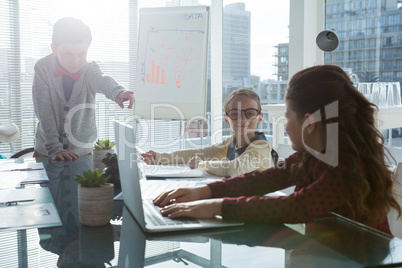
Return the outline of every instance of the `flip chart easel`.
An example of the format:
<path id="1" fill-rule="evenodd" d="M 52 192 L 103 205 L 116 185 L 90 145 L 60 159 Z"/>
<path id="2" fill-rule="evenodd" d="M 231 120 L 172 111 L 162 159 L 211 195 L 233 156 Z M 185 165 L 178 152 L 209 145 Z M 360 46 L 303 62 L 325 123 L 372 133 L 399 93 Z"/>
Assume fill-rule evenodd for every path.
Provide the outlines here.
<path id="1" fill-rule="evenodd" d="M 154 119 L 201 120 L 205 115 L 205 106 L 208 44 L 208 7 L 202 6 L 182 7 L 148 8 L 140 9 L 139 44 L 138 50 L 135 95 L 136 100 L 135 109 L 136 115 L 146 119 Z"/>

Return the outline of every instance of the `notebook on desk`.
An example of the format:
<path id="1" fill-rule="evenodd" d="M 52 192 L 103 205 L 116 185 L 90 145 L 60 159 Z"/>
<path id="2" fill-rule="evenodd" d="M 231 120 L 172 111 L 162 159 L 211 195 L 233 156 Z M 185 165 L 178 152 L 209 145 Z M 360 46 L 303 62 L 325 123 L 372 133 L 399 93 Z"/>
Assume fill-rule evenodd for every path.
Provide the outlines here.
<path id="1" fill-rule="evenodd" d="M 242 222 L 224 221 L 218 218 L 214 219 L 200 220 L 189 219 L 173 220 L 162 216 L 160 212 L 160 208 L 154 205 L 151 199 L 143 199 L 141 192 L 140 179 L 143 173 L 140 169 L 141 159 L 140 155 L 134 142 L 136 139 L 136 132 L 134 127 L 120 122 L 115 121 L 114 125 L 115 129 L 115 136 L 118 160 L 118 165 L 124 200 L 126 206 L 140 226 L 146 232 L 160 232 L 175 231 L 197 229 L 211 228 L 242 225 Z"/>

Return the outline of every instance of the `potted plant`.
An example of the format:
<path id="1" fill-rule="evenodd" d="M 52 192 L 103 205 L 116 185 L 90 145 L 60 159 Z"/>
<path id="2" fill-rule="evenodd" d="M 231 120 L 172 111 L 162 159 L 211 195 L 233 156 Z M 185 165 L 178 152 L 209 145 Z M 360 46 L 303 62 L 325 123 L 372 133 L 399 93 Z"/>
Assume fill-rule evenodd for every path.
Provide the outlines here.
<path id="1" fill-rule="evenodd" d="M 98 169 L 98 170 L 102 171 L 105 169 L 105 165 L 102 161 L 106 156 L 107 152 L 113 154 L 114 152 L 114 148 L 115 144 L 114 142 L 109 140 L 110 139 L 98 139 L 94 145 L 93 156 L 94 165 L 94 169 Z"/>
<path id="2" fill-rule="evenodd" d="M 112 216 L 113 208 L 114 185 L 111 183 L 107 183 L 111 176 L 106 176 L 104 172 L 99 172 L 99 170 L 88 170 L 83 172 L 83 175 L 77 175 L 74 179 L 78 184 L 78 204 L 79 218 L 81 223 L 88 226 L 101 226 L 109 223 Z"/>
<path id="3" fill-rule="evenodd" d="M 117 157 L 116 153 L 110 154 L 112 153 L 107 153 L 105 158 L 103 160 L 102 158 L 102 163 L 105 164 L 106 168 L 105 169 L 105 175 L 111 177 L 110 182 L 114 184 L 114 186 L 120 188 L 120 181 L 119 174 Z"/>
<path id="4" fill-rule="evenodd" d="M 79 244 L 79 255 L 81 267 L 105 267 L 105 263 L 111 266 L 110 261 L 114 259 L 115 255 L 114 248 L 114 237 L 113 228 L 115 227 L 110 224 L 106 224 L 106 225 L 95 228 L 83 225 L 80 227 Z"/>

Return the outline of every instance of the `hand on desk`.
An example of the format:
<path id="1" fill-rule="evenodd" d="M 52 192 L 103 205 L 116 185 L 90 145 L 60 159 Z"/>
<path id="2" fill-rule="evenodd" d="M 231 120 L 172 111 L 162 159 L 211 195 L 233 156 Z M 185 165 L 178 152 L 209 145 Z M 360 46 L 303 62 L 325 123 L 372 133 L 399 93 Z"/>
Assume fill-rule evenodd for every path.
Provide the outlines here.
<path id="1" fill-rule="evenodd" d="M 188 163 L 188 165 L 191 169 L 195 169 L 198 168 L 199 163 L 203 160 L 200 157 L 196 156 L 194 157 L 192 157 Z"/>
<path id="2" fill-rule="evenodd" d="M 151 150 L 147 152 L 141 154 L 141 156 L 146 164 L 151 165 L 156 165 L 158 164 L 155 159 L 156 157 L 156 152 Z"/>
<path id="3" fill-rule="evenodd" d="M 52 160 L 62 160 L 60 161 L 69 160 L 73 160 L 78 159 L 78 155 L 76 153 L 69 151 L 63 151 L 56 154 L 52 157 Z"/>

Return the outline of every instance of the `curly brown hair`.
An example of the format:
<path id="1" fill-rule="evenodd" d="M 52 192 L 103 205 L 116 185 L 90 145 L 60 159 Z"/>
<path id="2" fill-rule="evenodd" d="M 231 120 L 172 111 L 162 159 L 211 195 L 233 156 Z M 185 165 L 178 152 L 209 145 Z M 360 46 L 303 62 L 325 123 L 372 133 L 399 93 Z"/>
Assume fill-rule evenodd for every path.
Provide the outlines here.
<path id="1" fill-rule="evenodd" d="M 299 117 L 303 117 L 307 113 L 313 114 L 315 111 L 319 111 L 331 103 L 338 102 L 338 140 L 339 166 L 333 167 L 341 177 L 345 187 L 352 190 L 355 197 L 353 203 L 349 202 L 347 204 L 354 218 L 362 219 L 363 223 L 372 226 L 383 220 L 392 207 L 401 215 L 401 208 L 395 198 L 393 185 L 396 181 L 395 174 L 386 166 L 385 156 L 384 138 L 375 126 L 374 114 L 379 109 L 374 104 L 369 102 L 361 93 L 356 90 L 347 74 L 339 67 L 332 65 L 321 65 L 305 69 L 297 73 L 291 78 L 286 94 L 286 100 L 290 101 L 290 107 Z M 303 153 L 302 160 L 291 167 L 292 175 L 298 177 L 306 170 L 304 159 L 310 156 L 306 149 Z"/>

